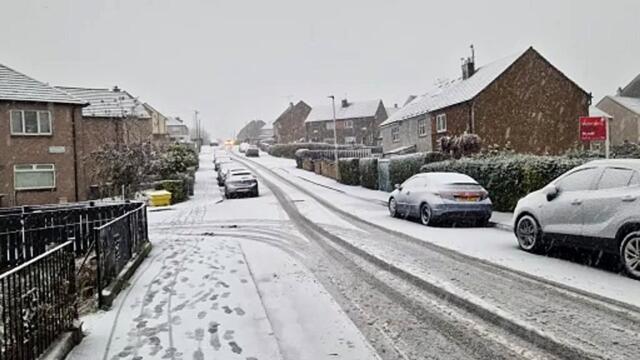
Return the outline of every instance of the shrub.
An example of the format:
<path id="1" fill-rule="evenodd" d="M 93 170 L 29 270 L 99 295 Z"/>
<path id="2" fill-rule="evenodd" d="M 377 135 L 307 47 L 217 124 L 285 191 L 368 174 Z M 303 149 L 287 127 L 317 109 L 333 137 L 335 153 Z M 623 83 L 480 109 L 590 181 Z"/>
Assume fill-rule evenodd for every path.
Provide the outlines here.
<path id="1" fill-rule="evenodd" d="M 479 182 L 489 193 L 493 203 L 494 211 L 513 211 L 518 200 L 527 194 L 543 187 L 551 181 L 567 171 L 588 161 L 587 159 L 554 156 L 513 155 L 511 156 L 503 156 L 476 158 L 465 158 L 458 160 L 450 160 L 432 163 L 422 166 L 421 171 L 426 172 L 459 172 L 470 176 Z"/>
<path id="2" fill-rule="evenodd" d="M 169 178 L 174 176 L 177 174 L 186 172 L 190 167 L 197 168 L 199 163 L 197 151 L 193 148 L 183 144 L 171 144 L 160 160 L 159 173 L 162 178 Z"/>
<path id="3" fill-rule="evenodd" d="M 612 157 L 617 158 L 640 158 L 640 145 L 638 144 L 629 142 L 619 145 L 615 145 L 611 147 L 611 153 Z"/>
<path id="4" fill-rule="evenodd" d="M 470 156 L 479 153 L 482 147 L 482 143 L 480 137 L 475 134 L 465 133 L 461 135 L 452 137 L 446 136 L 441 137 L 438 141 L 441 152 L 451 155 L 457 159 L 466 156 Z"/>
<path id="5" fill-rule="evenodd" d="M 377 190 L 378 188 L 378 158 L 361 158 L 359 161 L 360 185 L 366 188 Z"/>
<path id="6" fill-rule="evenodd" d="M 188 199 L 188 185 L 185 180 L 179 179 L 181 180 L 163 180 L 157 183 L 155 187 L 156 190 L 166 190 L 172 194 L 171 201 L 172 204 L 178 203 L 184 201 Z"/>
<path id="7" fill-rule="evenodd" d="M 269 149 L 269 154 L 273 156 L 286 158 L 295 159 L 295 155 L 296 151 L 300 149 L 317 150 L 334 150 L 334 144 L 320 143 L 294 143 L 292 144 L 276 144 L 272 145 Z M 346 145 L 338 145 L 338 149 L 351 149 L 358 148 L 358 146 Z"/>
<path id="8" fill-rule="evenodd" d="M 440 152 L 426 152 L 424 153 L 420 153 L 391 157 L 389 164 L 389 176 L 391 184 L 400 184 L 412 176 L 420 172 L 421 167 L 426 164 L 444 160 L 451 158 L 448 155 Z"/>
<path id="9" fill-rule="evenodd" d="M 294 156 L 296 163 L 296 167 L 302 170 L 304 161 L 307 157 L 307 153 L 309 153 L 309 149 L 299 149 L 295 152 Z"/>
<path id="10" fill-rule="evenodd" d="M 338 177 L 338 182 L 349 185 L 360 185 L 359 158 L 347 158 L 345 159 L 339 159 L 338 164 L 338 170 L 339 168 Z"/>

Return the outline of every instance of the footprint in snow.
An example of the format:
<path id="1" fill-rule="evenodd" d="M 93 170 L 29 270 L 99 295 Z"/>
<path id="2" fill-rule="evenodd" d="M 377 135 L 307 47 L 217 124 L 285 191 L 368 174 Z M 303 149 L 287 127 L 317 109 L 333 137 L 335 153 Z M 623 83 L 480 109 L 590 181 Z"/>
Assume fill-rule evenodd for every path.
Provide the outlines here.
<path id="1" fill-rule="evenodd" d="M 238 307 L 235 307 L 234 310 L 235 311 L 237 315 L 242 316 L 246 313 L 245 312 L 242 308 Z"/>
<path id="2" fill-rule="evenodd" d="M 226 340 L 233 340 L 233 338 L 234 330 L 226 330 L 224 336 L 223 334 L 223 339 Z"/>
<path id="3" fill-rule="evenodd" d="M 201 320 L 202 319 L 206 317 L 207 313 L 206 311 L 202 311 L 197 314 L 197 318 Z"/>
<path id="4" fill-rule="evenodd" d="M 242 352 L 242 348 L 234 341 L 232 341 L 228 343 L 231 348 L 231 351 L 237 354 L 243 353 Z"/>

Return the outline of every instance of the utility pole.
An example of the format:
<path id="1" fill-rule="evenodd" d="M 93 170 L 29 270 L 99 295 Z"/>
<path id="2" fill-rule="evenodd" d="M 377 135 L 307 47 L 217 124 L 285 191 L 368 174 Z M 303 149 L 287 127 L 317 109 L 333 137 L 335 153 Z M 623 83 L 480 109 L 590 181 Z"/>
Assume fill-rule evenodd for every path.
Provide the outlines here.
<path id="1" fill-rule="evenodd" d="M 198 145 L 198 152 L 199 152 L 201 148 L 201 144 L 200 125 L 198 119 L 198 110 L 194 110 L 194 121 L 196 129 L 195 128 L 196 137 L 196 141 Z"/>
<path id="2" fill-rule="evenodd" d="M 336 178 L 339 178 L 339 159 L 338 154 L 337 133 L 336 119 L 335 100 L 335 96 L 331 95 L 332 96 L 328 96 L 332 101 L 333 118 L 334 136 L 334 155 L 336 171 Z"/>

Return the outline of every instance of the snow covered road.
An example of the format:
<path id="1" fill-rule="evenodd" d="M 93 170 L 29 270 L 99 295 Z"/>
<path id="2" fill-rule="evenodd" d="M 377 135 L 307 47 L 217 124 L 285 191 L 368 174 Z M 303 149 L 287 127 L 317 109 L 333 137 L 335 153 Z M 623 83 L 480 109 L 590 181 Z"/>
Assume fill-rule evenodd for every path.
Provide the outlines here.
<path id="1" fill-rule="evenodd" d="M 551 285 L 531 277 L 509 272 L 506 268 L 492 266 L 476 259 L 458 255 L 430 245 L 432 240 L 428 242 L 404 236 L 396 231 L 391 231 L 375 222 L 363 222 L 353 215 L 356 206 L 373 212 L 380 211 L 369 203 L 359 203 L 350 197 L 341 194 L 342 202 L 336 201 L 337 194 L 320 191 L 309 192 L 306 188 L 293 184 L 291 175 L 283 176 L 256 167 L 261 174 L 294 197 L 304 198 L 304 194 L 310 195 L 305 200 L 305 207 L 297 206 L 301 213 L 313 223 L 331 224 L 318 215 L 318 207 L 332 209 L 343 222 L 347 219 L 365 234 L 345 236 L 345 232 L 323 226 L 347 244 L 346 248 L 353 251 L 374 262 L 382 262 L 381 268 L 400 273 L 406 277 L 436 287 L 435 291 L 451 297 L 453 302 L 464 307 L 472 306 L 475 314 L 484 313 L 483 318 L 499 317 L 488 320 L 494 324 L 506 321 L 511 333 L 537 344 L 563 358 L 616 358 L 625 359 L 638 351 L 638 313 L 634 307 L 568 288 Z M 450 232 L 446 239 L 459 237 L 474 241 L 475 232 L 497 231 L 493 229 L 437 229 Z M 517 340 L 507 339 L 513 349 Z M 500 330 L 490 329 L 494 334 Z M 505 340 L 496 341 L 503 344 Z"/>
<path id="2" fill-rule="evenodd" d="M 151 210 L 149 214 L 150 239 L 155 247 L 131 280 L 129 287 L 120 294 L 110 311 L 102 311 L 82 318 L 87 336 L 70 354 L 69 359 L 241 359 L 245 360 L 278 359 L 378 359 L 376 352 L 349 318 L 300 260 L 305 255 L 296 252 L 296 245 L 309 243 L 297 231 L 268 189 L 263 188 L 260 198 L 223 201 L 216 185 L 210 151 L 201 153 L 201 167 L 197 174 L 196 194 L 191 200 L 160 211 Z"/>

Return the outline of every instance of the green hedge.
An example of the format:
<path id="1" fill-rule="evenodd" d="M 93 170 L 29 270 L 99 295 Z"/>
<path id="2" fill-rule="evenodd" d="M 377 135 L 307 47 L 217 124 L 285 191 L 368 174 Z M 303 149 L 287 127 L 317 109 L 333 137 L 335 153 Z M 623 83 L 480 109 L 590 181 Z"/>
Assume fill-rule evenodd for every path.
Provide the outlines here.
<path id="1" fill-rule="evenodd" d="M 513 211 L 518 200 L 527 194 L 543 187 L 551 181 L 567 171 L 590 160 L 588 159 L 553 156 L 513 155 L 511 156 L 503 156 L 479 158 L 465 158 L 458 160 L 451 160 L 433 163 L 422 166 L 421 172 L 459 172 L 470 176 L 480 183 L 489 193 L 493 203 L 494 211 Z"/>
<path id="2" fill-rule="evenodd" d="M 349 185 L 360 185 L 359 158 L 346 158 L 344 159 L 339 159 L 338 164 L 339 173 L 339 177 L 338 182 Z"/>
<path id="3" fill-rule="evenodd" d="M 421 167 L 426 164 L 446 160 L 450 158 L 449 155 L 439 152 L 423 152 L 425 153 L 420 153 L 391 157 L 389 164 L 389 177 L 391 185 L 400 184 L 412 176 L 420 172 Z"/>
<path id="4" fill-rule="evenodd" d="M 377 190 L 378 188 L 378 158 L 361 158 L 359 161 L 360 185 L 366 188 Z"/>
<path id="5" fill-rule="evenodd" d="M 273 156 L 286 158 L 295 159 L 296 150 L 297 151 L 301 149 L 316 150 L 334 150 L 334 144 L 320 143 L 295 143 L 293 144 L 276 144 L 272 145 L 269 149 L 269 154 Z M 338 149 L 351 149 L 358 148 L 358 146 L 346 145 L 338 145 Z"/>
<path id="6" fill-rule="evenodd" d="M 156 190 L 166 190 L 172 194 L 171 199 L 171 204 L 182 202 L 188 199 L 189 185 L 186 179 L 180 179 L 178 180 L 163 180 L 157 183 L 155 187 Z"/>

